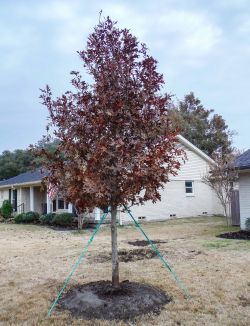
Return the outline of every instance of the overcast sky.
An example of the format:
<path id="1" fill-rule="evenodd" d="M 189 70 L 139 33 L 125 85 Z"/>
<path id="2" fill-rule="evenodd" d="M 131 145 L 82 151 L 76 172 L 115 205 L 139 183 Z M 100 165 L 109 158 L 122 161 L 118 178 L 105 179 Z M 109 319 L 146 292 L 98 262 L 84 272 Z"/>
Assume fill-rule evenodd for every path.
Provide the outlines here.
<path id="1" fill-rule="evenodd" d="M 179 99 L 192 90 L 205 106 L 222 115 L 230 128 L 238 133 L 233 144 L 241 149 L 250 148 L 250 39 L 250 0 L 212 0 L 208 1 L 192 0 L 158 0 L 124 1 L 68 0 L 63 1 L 45 0 L 41 1 L 17 0 L 0 0 L 0 152 L 6 149 L 26 148 L 29 144 L 37 142 L 45 132 L 47 111 L 45 107 L 39 104 L 39 89 L 49 84 L 57 96 L 69 88 L 70 70 L 80 70 L 84 76 L 81 62 L 76 52 L 85 48 L 87 37 L 99 20 L 99 11 L 103 9 L 103 15 L 118 21 L 118 27 L 127 27 L 141 41 L 146 43 L 151 53 L 159 62 L 159 71 L 165 75 L 165 91 L 175 94 Z"/>

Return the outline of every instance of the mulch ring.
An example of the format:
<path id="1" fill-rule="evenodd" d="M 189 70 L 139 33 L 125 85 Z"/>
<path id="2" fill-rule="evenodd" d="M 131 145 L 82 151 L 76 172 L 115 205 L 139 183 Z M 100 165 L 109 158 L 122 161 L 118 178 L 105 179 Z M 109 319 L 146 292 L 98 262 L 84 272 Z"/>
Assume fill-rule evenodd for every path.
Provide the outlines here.
<path id="1" fill-rule="evenodd" d="M 241 231 L 234 232 L 230 232 L 218 235 L 217 237 L 229 239 L 247 240 L 250 240 L 250 231 L 249 231 L 239 230 Z"/>
<path id="2" fill-rule="evenodd" d="M 125 249 L 122 249 L 118 250 L 118 255 L 120 263 L 121 262 L 132 262 L 140 260 L 149 259 L 151 259 L 157 256 L 156 252 L 154 250 L 150 249 L 142 249 L 138 248 L 138 249 L 129 250 Z M 97 254 L 99 255 L 93 258 L 94 263 L 102 263 L 106 262 L 111 261 L 111 252 L 101 252 Z"/>
<path id="3" fill-rule="evenodd" d="M 121 282 L 118 289 L 113 289 L 111 281 L 98 281 L 79 286 L 71 290 L 62 297 L 59 301 L 58 310 L 69 310 L 73 316 L 90 320 L 90 319 L 119 320 L 132 320 L 136 317 L 148 313 L 152 313 L 159 314 L 164 305 L 170 302 L 171 298 L 162 291 L 152 286 L 128 281 Z"/>
<path id="4" fill-rule="evenodd" d="M 129 241 L 128 244 L 130 245 L 142 247 L 148 246 L 151 244 L 146 240 L 138 240 L 134 241 Z M 155 244 L 167 243 L 167 241 L 159 240 L 151 240 L 152 243 Z"/>

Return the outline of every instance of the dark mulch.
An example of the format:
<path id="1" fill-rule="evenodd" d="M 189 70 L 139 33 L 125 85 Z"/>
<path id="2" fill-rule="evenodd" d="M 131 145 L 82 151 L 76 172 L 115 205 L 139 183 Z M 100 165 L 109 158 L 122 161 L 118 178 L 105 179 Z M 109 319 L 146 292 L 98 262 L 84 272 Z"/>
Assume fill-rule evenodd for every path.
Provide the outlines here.
<path id="1" fill-rule="evenodd" d="M 129 250 L 125 249 L 121 249 L 118 251 L 119 261 L 122 262 L 132 262 L 140 260 L 149 259 L 151 259 L 157 256 L 156 252 L 154 250 L 150 249 L 142 249 L 138 248 L 138 249 Z M 93 258 L 94 262 L 101 263 L 111 261 L 111 252 L 101 252 L 97 254 L 99 255 Z"/>
<path id="2" fill-rule="evenodd" d="M 71 225 L 65 226 L 60 226 L 48 224 L 39 224 L 44 227 L 49 228 L 55 231 L 78 231 L 78 226 L 76 223 Z M 94 230 L 96 226 L 95 224 L 90 223 L 85 225 L 84 225 L 82 229 L 79 231 L 90 230 Z"/>
<path id="3" fill-rule="evenodd" d="M 217 237 L 231 239 L 246 240 L 250 240 L 250 231 L 249 231 L 239 230 L 241 231 L 234 232 L 230 232 L 218 235 Z"/>
<path id="4" fill-rule="evenodd" d="M 49 228 L 55 231 L 71 231 L 78 230 L 77 225 L 69 226 L 61 226 L 47 225 L 43 225 L 44 227 Z"/>
<path id="5" fill-rule="evenodd" d="M 249 306 L 250 308 L 250 298 L 247 298 L 243 296 L 241 296 L 239 297 L 240 303 L 243 307 L 248 307 Z"/>
<path id="6" fill-rule="evenodd" d="M 150 245 L 150 243 L 146 240 L 136 240 L 134 241 L 129 241 L 128 243 L 129 245 L 138 246 L 144 247 Z M 152 240 L 150 241 L 154 244 L 167 243 L 167 241 L 159 240 Z"/>
<path id="7" fill-rule="evenodd" d="M 118 289 L 114 289 L 110 281 L 98 281 L 76 287 L 64 295 L 59 301 L 58 310 L 69 310 L 73 316 L 80 317 L 90 320 L 91 319 L 118 320 L 132 320 L 136 317 L 148 313 L 152 313 L 159 314 L 164 305 L 170 302 L 171 298 L 162 291 L 152 286 L 133 282 L 125 281 L 121 283 Z"/>

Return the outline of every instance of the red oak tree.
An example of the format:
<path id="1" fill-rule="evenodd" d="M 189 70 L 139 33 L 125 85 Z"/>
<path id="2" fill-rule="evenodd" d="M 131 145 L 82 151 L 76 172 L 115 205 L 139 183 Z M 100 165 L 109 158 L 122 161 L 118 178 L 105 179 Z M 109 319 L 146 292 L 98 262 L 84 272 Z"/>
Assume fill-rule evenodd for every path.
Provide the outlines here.
<path id="1" fill-rule="evenodd" d="M 157 61 L 149 55 L 145 44 L 141 44 L 127 29 L 119 29 L 116 24 L 109 17 L 96 26 L 93 33 L 88 37 L 86 49 L 79 53 L 87 72 L 92 76 L 93 84 L 87 84 L 78 72 L 72 71 L 74 91 L 69 91 L 54 100 L 49 85 L 42 92 L 43 104 L 49 109 L 50 124 L 53 128 L 53 132 L 60 141 L 59 147 L 53 154 L 42 150 L 39 154 L 46 157 L 45 166 L 49 172 L 48 181 L 60 189 L 65 199 L 74 204 L 79 213 L 98 207 L 103 208 L 107 206 L 111 207 L 112 261 L 112 280 L 113 286 L 119 286 L 119 268 L 117 246 L 117 235 L 116 220 L 118 207 L 124 204 L 141 204 L 146 201 L 151 200 L 155 202 L 160 199 L 159 189 L 163 187 L 169 180 L 169 176 L 176 174 L 180 166 L 180 157 L 183 153 L 176 145 L 176 132 L 172 127 L 168 117 L 167 105 L 170 99 L 168 95 L 160 95 L 160 91 L 164 83 L 163 76 L 157 72 Z"/>

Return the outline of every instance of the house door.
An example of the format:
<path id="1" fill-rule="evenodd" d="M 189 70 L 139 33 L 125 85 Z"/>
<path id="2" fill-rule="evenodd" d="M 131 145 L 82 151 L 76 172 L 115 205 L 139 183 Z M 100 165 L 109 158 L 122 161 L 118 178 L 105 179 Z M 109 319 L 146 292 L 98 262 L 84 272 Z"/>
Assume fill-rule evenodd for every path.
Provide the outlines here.
<path id="1" fill-rule="evenodd" d="M 231 209 L 232 225 L 235 226 L 239 226 L 240 224 L 240 212 L 239 195 L 239 191 L 237 190 L 232 190 L 231 195 Z"/>
<path id="2" fill-rule="evenodd" d="M 13 192 L 13 203 L 12 203 L 14 211 L 16 212 L 17 210 L 17 189 L 14 189 Z"/>
<path id="3" fill-rule="evenodd" d="M 42 215 L 47 214 L 47 203 L 42 203 L 41 205 L 41 209 Z"/>

